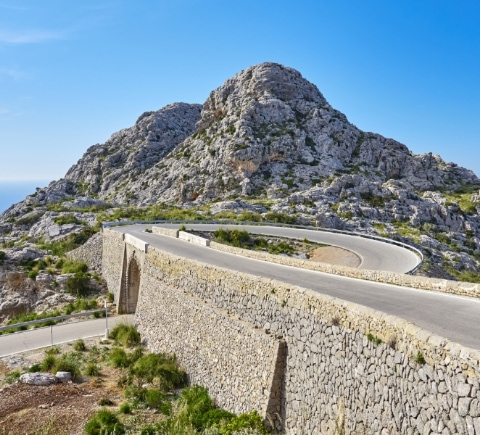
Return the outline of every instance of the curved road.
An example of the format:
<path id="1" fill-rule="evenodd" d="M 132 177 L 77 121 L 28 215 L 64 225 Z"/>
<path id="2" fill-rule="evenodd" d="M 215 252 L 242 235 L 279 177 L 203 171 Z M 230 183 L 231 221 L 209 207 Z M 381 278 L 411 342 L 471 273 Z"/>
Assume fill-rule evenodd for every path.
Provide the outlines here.
<path id="1" fill-rule="evenodd" d="M 194 224 L 186 224 L 186 228 L 195 230 L 214 231 L 221 227 L 227 229 L 242 229 L 254 234 L 277 236 L 300 239 L 306 238 L 311 241 L 339 247 L 349 250 L 356 254 L 361 259 L 360 269 L 377 270 L 405 273 L 411 270 L 418 265 L 420 258 L 414 252 L 401 247 L 383 242 L 365 238 L 348 235 L 317 230 L 311 230 L 285 227 L 244 225 Z M 177 229 L 179 224 L 156 224 L 160 227 Z"/>
<path id="2" fill-rule="evenodd" d="M 151 228 L 151 225 L 132 225 L 110 228 L 116 231 L 130 234 L 161 250 L 205 263 L 276 280 L 306 288 L 341 299 L 357 303 L 407 320 L 438 335 L 471 348 L 480 349 L 480 300 L 458 296 L 354 279 L 251 259 L 197 246 L 175 238 L 144 232 L 145 228 Z M 391 245 L 375 242 L 374 250 L 378 250 L 376 262 L 387 254 L 381 253 L 382 244 L 391 249 Z M 317 232 L 305 230 L 295 230 L 309 233 L 305 237 L 311 240 L 317 240 L 313 237 Z M 336 245 L 345 247 L 345 235 L 341 235 Z M 274 227 L 286 235 L 291 229 Z M 366 244 L 371 240 L 361 239 L 361 245 Z M 410 268 L 410 263 L 406 262 L 402 267 Z M 254 227 L 256 233 L 260 227 Z M 188 229 L 194 225 L 187 225 Z M 363 248 L 360 246 L 352 250 Z"/>

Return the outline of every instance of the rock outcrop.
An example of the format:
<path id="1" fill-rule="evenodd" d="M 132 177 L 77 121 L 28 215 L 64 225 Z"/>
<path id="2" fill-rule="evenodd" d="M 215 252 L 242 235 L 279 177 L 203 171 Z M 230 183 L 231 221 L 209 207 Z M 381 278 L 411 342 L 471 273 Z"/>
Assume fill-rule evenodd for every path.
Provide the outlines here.
<path id="1" fill-rule="evenodd" d="M 435 266 L 446 265 L 450 274 L 465 271 L 480 272 L 480 181 L 472 171 L 444 161 L 432 153 L 415 155 L 405 145 L 374 133 L 364 132 L 349 122 L 345 115 L 332 108 L 320 91 L 293 69 L 274 63 L 263 63 L 242 71 L 212 92 L 203 105 L 176 103 L 154 112 L 147 112 L 140 116 L 134 126 L 117 132 L 104 144 L 92 146 L 63 178 L 29 196 L 0 215 L 0 229 L 8 242 L 25 235 L 55 240 L 73 232 L 82 232 L 82 227 L 95 225 L 95 213 L 108 207 L 132 205 L 141 206 L 164 203 L 187 208 L 212 204 L 211 212 L 253 213 L 279 212 L 294 216 L 298 223 L 366 232 L 400 239 L 422 248 L 433 266 L 434 274 L 448 276 Z M 58 220 L 65 212 L 74 216 L 69 224 Z"/>

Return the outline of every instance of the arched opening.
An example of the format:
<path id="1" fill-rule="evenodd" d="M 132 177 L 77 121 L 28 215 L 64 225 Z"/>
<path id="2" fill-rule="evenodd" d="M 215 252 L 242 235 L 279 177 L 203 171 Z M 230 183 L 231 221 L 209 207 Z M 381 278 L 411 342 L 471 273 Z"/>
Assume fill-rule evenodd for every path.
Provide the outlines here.
<path id="1" fill-rule="evenodd" d="M 129 264 L 127 276 L 126 297 L 126 310 L 125 310 L 127 314 L 131 313 L 135 313 L 136 308 L 138 300 L 140 284 L 140 270 L 136 260 L 132 259 Z"/>

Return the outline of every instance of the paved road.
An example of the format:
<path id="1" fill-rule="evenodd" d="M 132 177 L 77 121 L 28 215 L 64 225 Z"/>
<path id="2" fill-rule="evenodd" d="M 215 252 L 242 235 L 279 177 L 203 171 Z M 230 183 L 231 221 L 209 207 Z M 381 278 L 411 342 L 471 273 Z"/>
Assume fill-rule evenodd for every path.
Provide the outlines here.
<path id="1" fill-rule="evenodd" d="M 53 336 L 53 345 L 60 344 L 78 339 L 102 335 L 105 333 L 106 326 L 106 322 L 105 318 L 54 325 L 51 330 L 50 327 L 39 328 L 0 336 L 0 357 L 35 349 L 51 346 Z M 117 324 L 122 322 L 133 323 L 133 316 L 131 315 L 108 317 L 108 325 L 111 329 Z"/>
<path id="2" fill-rule="evenodd" d="M 217 266 L 273 279 L 311 289 L 320 293 L 329 295 L 370 307 L 374 309 L 406 319 L 427 330 L 461 344 L 480 350 L 480 300 L 415 289 L 348 278 L 245 258 L 194 245 L 178 239 L 143 232 L 148 225 L 134 225 L 136 226 L 115 227 L 114 230 L 131 234 L 160 249 L 181 256 Z M 307 237 L 313 241 L 313 233 Z"/>
<path id="3" fill-rule="evenodd" d="M 187 224 L 186 227 L 190 229 L 213 231 L 219 228 L 236 228 L 243 229 L 251 233 L 295 238 L 302 240 L 305 238 L 312 241 L 340 247 L 351 251 L 357 255 L 361 261 L 359 268 L 363 269 L 389 271 L 393 272 L 406 273 L 413 269 L 418 264 L 420 260 L 419 256 L 412 251 L 401 247 L 383 242 L 365 238 L 352 236 L 343 234 L 284 227 L 266 226 L 232 225 L 206 224 Z M 155 225 L 167 228 L 178 228 L 180 225 L 168 224 Z"/>

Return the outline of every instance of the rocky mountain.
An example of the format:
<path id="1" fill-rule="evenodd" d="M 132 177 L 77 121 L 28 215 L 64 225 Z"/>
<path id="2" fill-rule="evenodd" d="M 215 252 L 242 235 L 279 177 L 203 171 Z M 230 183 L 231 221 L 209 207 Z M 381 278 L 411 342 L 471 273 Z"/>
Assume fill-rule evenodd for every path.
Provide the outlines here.
<path id="1" fill-rule="evenodd" d="M 95 209 L 127 205 L 144 206 L 162 203 L 188 208 L 200 207 L 212 213 L 249 210 L 282 212 L 295 217 L 298 223 L 361 231 L 402 239 L 423 249 L 431 265 L 429 274 L 460 277 L 471 270 L 470 279 L 480 270 L 480 181 L 473 172 L 444 161 L 435 154 L 414 155 L 405 145 L 377 134 L 362 131 L 348 121 L 345 115 L 331 107 L 319 90 L 296 70 L 273 63 L 264 63 L 242 71 L 212 92 L 204 105 L 172 104 L 156 112 L 147 112 L 140 116 L 134 126 L 115 133 L 106 143 L 92 146 L 61 180 L 53 182 L 0 215 L 0 229 L 11 238 L 27 235 L 32 238 L 43 237 L 54 239 L 81 228 L 80 221 L 94 225 L 95 214 L 81 213 L 82 209 Z M 55 220 L 70 209 L 75 211 L 77 223 L 59 225 Z"/>

